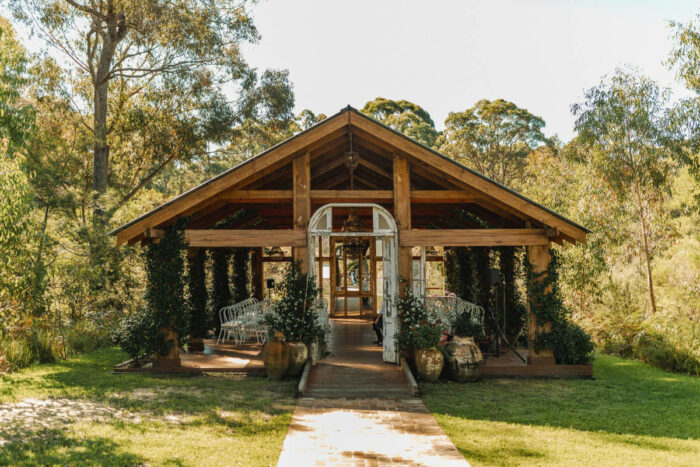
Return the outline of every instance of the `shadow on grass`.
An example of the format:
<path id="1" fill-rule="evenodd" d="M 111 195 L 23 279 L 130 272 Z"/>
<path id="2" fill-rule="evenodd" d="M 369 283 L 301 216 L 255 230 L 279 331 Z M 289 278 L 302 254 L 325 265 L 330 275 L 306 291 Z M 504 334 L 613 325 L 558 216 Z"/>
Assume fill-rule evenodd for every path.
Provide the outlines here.
<path id="1" fill-rule="evenodd" d="M 474 384 L 442 383 L 420 385 L 423 399 L 431 412 L 464 419 L 496 421 L 525 425 L 570 428 L 587 431 L 684 439 L 700 439 L 700 378 L 668 373 L 640 362 L 609 357 L 600 357 L 594 365 L 595 380 L 494 379 Z"/>
<path id="2" fill-rule="evenodd" d="M 51 430 L 39 433 L 30 440 L 22 442 L 16 441 L 10 442 L 2 446 L 0 450 L 0 465 L 91 465 L 114 466 L 130 466 L 143 464 L 144 460 L 139 456 L 121 451 L 117 444 L 106 438 L 90 438 L 81 440 L 65 436 L 56 430 Z"/>
<path id="3" fill-rule="evenodd" d="M 40 365 L 0 379 L 0 406 L 3 399 L 10 401 L 31 398 L 56 398 L 81 399 L 132 412 L 147 414 L 147 418 L 158 418 L 165 415 L 174 416 L 178 424 L 184 427 L 205 425 L 235 432 L 245 436 L 277 431 L 286 427 L 287 420 L 284 415 L 293 410 L 296 381 L 272 382 L 261 376 L 247 376 L 243 377 L 128 374 L 110 374 L 114 364 L 125 359 L 125 354 L 115 349 L 104 349 L 69 360 L 48 365 Z M 115 423 L 129 422 L 116 418 Z"/>

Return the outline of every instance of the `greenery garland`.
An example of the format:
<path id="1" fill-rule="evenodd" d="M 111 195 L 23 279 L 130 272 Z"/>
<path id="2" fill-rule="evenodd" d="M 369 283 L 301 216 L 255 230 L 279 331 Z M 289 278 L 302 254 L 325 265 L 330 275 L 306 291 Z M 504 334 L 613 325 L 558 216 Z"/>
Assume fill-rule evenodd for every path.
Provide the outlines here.
<path id="1" fill-rule="evenodd" d="M 190 321 L 189 325 L 189 336 L 199 338 L 205 338 L 211 327 L 211 317 L 207 311 L 208 294 L 206 282 L 206 260 L 207 256 L 205 248 L 197 248 L 188 257 L 189 302 L 188 300 Z"/>
<path id="2" fill-rule="evenodd" d="M 528 298 L 530 312 L 535 315 L 537 323 L 551 323 L 551 332 L 537 332 L 533 345 L 535 350 L 539 352 L 545 349 L 551 349 L 558 364 L 589 364 L 593 359 L 594 346 L 590 338 L 583 329 L 570 321 L 570 313 L 564 305 L 558 285 L 559 254 L 552 249 L 550 264 L 545 271 L 538 273 L 534 272 L 531 264 L 527 260 Z"/>

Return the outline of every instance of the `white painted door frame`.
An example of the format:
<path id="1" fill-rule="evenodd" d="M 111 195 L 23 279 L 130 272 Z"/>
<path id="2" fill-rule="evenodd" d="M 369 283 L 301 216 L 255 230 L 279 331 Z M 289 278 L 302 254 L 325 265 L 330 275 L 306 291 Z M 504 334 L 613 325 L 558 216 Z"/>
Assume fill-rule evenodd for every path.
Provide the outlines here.
<path id="1" fill-rule="evenodd" d="M 315 275 L 316 261 L 316 249 L 319 238 L 334 237 L 351 237 L 356 236 L 367 237 L 371 236 L 376 237 L 382 242 L 383 274 L 383 298 L 381 311 L 384 325 L 383 356 L 384 361 L 395 363 L 399 363 L 399 354 L 396 349 L 395 342 L 395 337 L 399 324 L 395 306 L 398 286 L 397 237 L 398 230 L 394 219 L 386 209 L 374 203 L 330 203 L 319 208 L 310 219 L 307 232 L 309 275 Z M 371 208 L 373 222 L 372 231 L 352 233 L 344 232 L 333 232 L 332 225 L 332 211 L 334 207 L 351 208 Z"/>

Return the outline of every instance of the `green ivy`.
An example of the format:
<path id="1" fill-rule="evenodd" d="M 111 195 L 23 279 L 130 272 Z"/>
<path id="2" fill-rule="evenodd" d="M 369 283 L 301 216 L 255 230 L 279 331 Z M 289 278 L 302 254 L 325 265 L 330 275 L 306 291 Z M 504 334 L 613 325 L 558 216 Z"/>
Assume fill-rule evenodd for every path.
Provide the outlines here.
<path id="1" fill-rule="evenodd" d="M 202 248 L 198 248 L 188 256 L 189 302 L 188 300 L 190 321 L 189 326 L 189 335 L 192 337 L 205 338 L 208 332 L 211 328 L 211 317 L 207 310 L 208 294 L 206 283 L 206 261 L 207 257 L 206 250 Z"/>
<path id="2" fill-rule="evenodd" d="M 250 295 L 248 290 L 249 274 L 249 268 L 250 250 L 247 248 L 235 248 L 233 256 L 233 266 L 232 281 L 234 302 L 239 302 L 249 298 Z"/>
<path id="3" fill-rule="evenodd" d="M 210 315 L 215 325 L 217 335 L 220 328 L 219 310 L 232 304 L 232 297 L 230 285 L 229 266 L 229 262 L 232 251 L 230 248 L 215 248 L 211 250 L 212 254 L 212 268 L 213 282 L 212 299 Z"/>
<path id="4" fill-rule="evenodd" d="M 531 312 L 536 316 L 537 323 L 551 323 L 551 332 L 538 332 L 533 343 L 536 351 L 551 349 L 558 364 L 589 364 L 593 359 L 593 353 L 594 347 L 590 337 L 577 325 L 571 322 L 570 313 L 564 305 L 558 285 L 559 254 L 552 249 L 550 263 L 547 269 L 540 273 L 535 273 L 527 260 L 528 300 Z"/>
<path id="5" fill-rule="evenodd" d="M 504 278 L 503 293 L 505 298 L 504 308 L 505 312 L 505 327 L 504 332 L 514 336 L 519 334 L 526 322 L 527 316 L 527 312 L 526 307 L 517 290 L 516 280 L 519 270 L 522 270 L 519 256 L 516 256 L 516 247 L 499 247 L 500 270 Z M 499 321 L 502 321 L 502 315 Z"/>
<path id="6" fill-rule="evenodd" d="M 164 236 L 157 242 L 150 242 L 143 253 L 146 269 L 147 280 L 146 295 L 146 308 L 122 321 L 119 329 L 116 334 L 115 339 L 122 349 L 134 358 L 153 353 L 164 355 L 172 348 L 173 342 L 165 339 L 164 329 L 171 328 L 176 332 L 179 346 L 185 343 L 189 332 L 189 315 L 184 295 L 185 282 L 184 259 L 184 252 L 187 247 L 182 228 L 184 220 L 164 230 Z"/>

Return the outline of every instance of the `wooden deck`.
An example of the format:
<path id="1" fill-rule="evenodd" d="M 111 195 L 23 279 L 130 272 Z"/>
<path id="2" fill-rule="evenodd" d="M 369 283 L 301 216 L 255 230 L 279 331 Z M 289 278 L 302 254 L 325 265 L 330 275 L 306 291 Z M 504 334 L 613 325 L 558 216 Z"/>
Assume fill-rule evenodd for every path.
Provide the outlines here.
<path id="1" fill-rule="evenodd" d="M 484 377 L 547 377 L 586 378 L 593 378 L 592 365 L 528 365 L 524 363 L 509 348 L 507 352 L 502 352 L 499 357 L 489 356 L 485 365 L 482 373 Z M 527 348 L 518 348 L 518 353 L 527 361 L 528 353 Z"/>
<path id="2" fill-rule="evenodd" d="M 412 397 L 412 391 L 401 366 L 382 361 L 382 348 L 374 343 L 376 336 L 371 327 L 371 321 L 362 319 L 331 319 L 332 327 L 328 349 L 334 356 L 321 360 L 310 372 L 305 397 L 328 398 L 385 398 L 396 399 Z"/>
<path id="3" fill-rule="evenodd" d="M 375 336 L 369 320 L 351 319 L 332 319 L 332 330 L 328 350 L 334 355 L 319 362 L 311 371 L 307 385 L 309 397 L 369 397 L 402 397 L 411 391 L 400 366 L 383 362 L 381 346 L 374 344 Z M 155 370 L 150 363 L 138 368 L 130 368 L 126 363 L 115 366 L 114 372 L 120 373 L 143 372 L 154 373 L 180 373 L 199 374 L 220 372 L 263 374 L 262 345 L 255 343 L 246 343 L 236 347 L 231 341 L 217 345 L 215 340 L 206 339 L 204 352 L 180 352 L 181 367 Z M 483 377 L 538 377 L 593 378 L 592 365 L 526 365 L 510 350 L 497 357 L 490 355 L 483 369 Z M 528 350 L 520 347 L 517 351 L 527 360 Z"/>
<path id="4" fill-rule="evenodd" d="M 168 373 L 180 373 L 199 374 L 215 372 L 248 373 L 264 373 L 264 367 L 262 359 L 262 345 L 255 343 L 247 343 L 237 346 L 230 341 L 216 345 L 216 340 L 206 339 L 204 352 L 180 352 L 181 367 L 158 370 L 153 368 L 150 363 L 143 367 L 137 368 L 128 368 L 122 364 L 115 367 L 115 372 L 119 373 L 132 372 Z"/>

